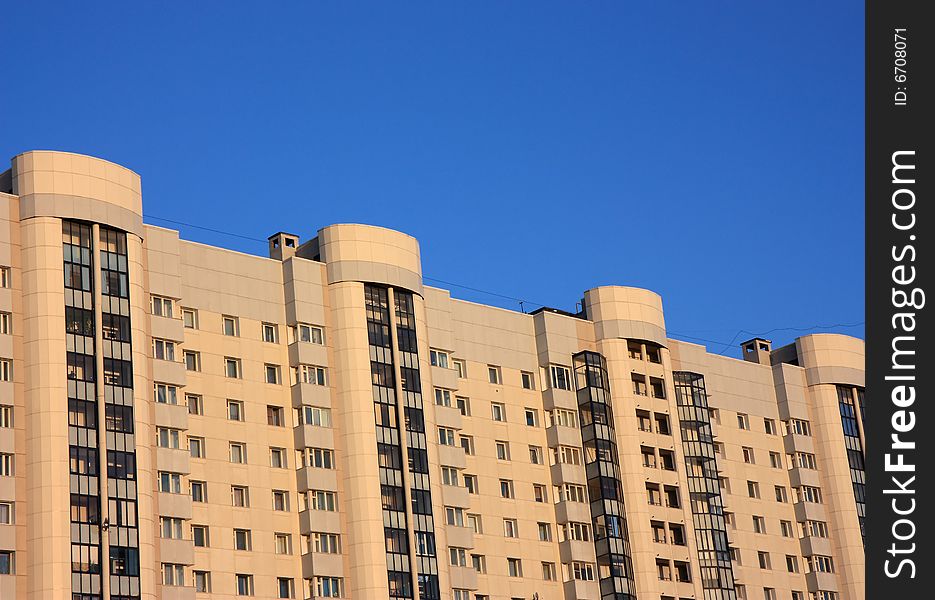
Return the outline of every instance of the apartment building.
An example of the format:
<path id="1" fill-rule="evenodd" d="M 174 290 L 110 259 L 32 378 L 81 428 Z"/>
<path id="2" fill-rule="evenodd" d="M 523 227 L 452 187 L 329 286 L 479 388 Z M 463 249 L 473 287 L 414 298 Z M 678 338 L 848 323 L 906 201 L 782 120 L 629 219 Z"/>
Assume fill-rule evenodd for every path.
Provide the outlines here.
<path id="1" fill-rule="evenodd" d="M 331 225 L 307 242 L 285 232 L 269 237 L 268 256 L 255 256 L 179 239 L 178 232 L 143 223 L 140 178 L 130 170 L 103 160 L 64 152 L 20 153 L 0 178 L 0 599 L 70 598 L 76 600 L 283 598 L 553 600 L 863 600 L 864 352 L 862 340 L 839 335 L 808 335 L 776 350 L 763 338 L 744 342 L 740 361 L 667 337 L 661 297 L 649 290 L 612 286 L 586 290 L 577 313 L 544 308 L 529 314 L 463 301 L 422 282 L 419 242 L 403 233 L 365 225 Z"/>

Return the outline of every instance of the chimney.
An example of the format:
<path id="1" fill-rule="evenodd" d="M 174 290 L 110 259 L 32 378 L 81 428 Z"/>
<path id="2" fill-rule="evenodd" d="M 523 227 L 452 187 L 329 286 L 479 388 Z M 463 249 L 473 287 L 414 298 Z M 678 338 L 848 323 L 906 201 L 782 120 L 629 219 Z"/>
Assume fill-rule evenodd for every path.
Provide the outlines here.
<path id="1" fill-rule="evenodd" d="M 754 338 L 741 344 L 743 357 L 744 361 L 752 362 L 764 365 L 770 365 L 771 341 L 760 338 Z"/>
<path id="2" fill-rule="evenodd" d="M 283 232 L 278 232 L 268 238 L 269 242 L 269 256 L 273 259 L 282 261 L 293 257 L 299 244 L 299 239 L 296 235 Z"/>

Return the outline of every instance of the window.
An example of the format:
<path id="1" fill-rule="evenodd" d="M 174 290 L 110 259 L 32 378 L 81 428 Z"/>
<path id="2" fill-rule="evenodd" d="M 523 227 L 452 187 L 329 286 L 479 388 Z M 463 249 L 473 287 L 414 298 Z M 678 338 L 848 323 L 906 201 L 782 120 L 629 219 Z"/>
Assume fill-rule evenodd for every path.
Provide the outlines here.
<path id="1" fill-rule="evenodd" d="M 764 534 L 766 533 L 766 525 L 764 517 L 755 515 L 752 517 L 753 521 L 753 527 L 755 533 Z"/>
<path id="2" fill-rule="evenodd" d="M 451 566 L 462 567 L 467 567 L 467 551 L 463 548 L 449 547 L 449 563 Z"/>
<path id="3" fill-rule="evenodd" d="M 273 510 L 284 512 L 289 512 L 289 496 L 288 491 L 282 490 L 272 490 Z"/>
<path id="4" fill-rule="evenodd" d="M 235 421 L 244 421 L 244 406 L 242 401 L 236 400 L 227 400 L 228 412 L 228 419 Z"/>
<path id="5" fill-rule="evenodd" d="M 194 329 L 198 329 L 198 315 L 197 310 L 188 308 L 181 308 L 181 310 L 183 325 L 185 328 Z"/>
<path id="6" fill-rule="evenodd" d="M 439 443 L 442 445 L 451 446 L 455 446 L 455 431 L 452 429 L 444 427 L 438 427 L 438 433 Z"/>
<path id="7" fill-rule="evenodd" d="M 172 429 L 159 427 L 157 429 L 157 444 L 159 447 L 173 449 L 179 449 L 180 445 L 180 431 L 176 429 Z"/>
<path id="8" fill-rule="evenodd" d="M 747 481 L 748 495 L 751 498 L 760 498 L 759 486 L 758 482 L 752 481 Z"/>
<path id="9" fill-rule="evenodd" d="M 546 503 L 548 500 L 547 495 L 546 486 L 541 484 L 533 484 L 534 500 L 539 503 Z"/>
<path id="10" fill-rule="evenodd" d="M 628 352 L 630 359 L 642 361 L 643 357 L 641 344 L 632 342 L 628 342 Z"/>
<path id="11" fill-rule="evenodd" d="M 771 569 L 771 562 L 769 553 L 762 551 L 758 551 L 758 561 L 760 569 Z"/>
<path id="12" fill-rule="evenodd" d="M 465 435 L 459 435 L 459 442 L 466 455 L 475 455 L 475 449 L 474 440 L 473 436 Z"/>
<path id="13" fill-rule="evenodd" d="M 662 559 L 656 559 L 656 562 L 658 579 L 662 581 L 672 581 L 672 575 L 671 566 L 668 560 Z"/>
<path id="14" fill-rule="evenodd" d="M 232 316 L 226 316 L 222 316 L 222 330 L 224 335 L 229 336 L 239 336 L 239 323 L 237 318 Z"/>
<path id="15" fill-rule="evenodd" d="M 309 510 L 315 510 L 332 512 L 336 511 L 336 492 L 320 490 L 309 490 L 306 495 Z"/>
<path id="16" fill-rule="evenodd" d="M 765 587 L 763 588 L 764 596 L 764 600 L 777 600 L 776 592 L 774 588 Z"/>
<path id="17" fill-rule="evenodd" d="M 671 432 L 668 415 L 663 413 L 655 413 L 655 425 L 657 433 L 664 435 L 671 435 Z"/>
<path id="18" fill-rule="evenodd" d="M 792 524 L 790 521 L 782 520 L 780 522 L 781 535 L 784 537 L 789 537 L 789 538 L 793 537 L 794 532 Z"/>
<path id="19" fill-rule="evenodd" d="M 660 449 L 659 451 L 660 465 L 661 469 L 671 471 L 675 471 L 675 456 L 673 451 Z"/>
<path id="20" fill-rule="evenodd" d="M 803 537 L 811 536 L 815 537 L 824 538 L 828 538 L 828 528 L 826 523 L 822 521 L 808 520 L 800 523 Z"/>
<path id="21" fill-rule="evenodd" d="M 430 349 L 430 361 L 431 365 L 443 368 L 449 368 L 449 354 L 446 352 L 440 350 Z"/>
<path id="22" fill-rule="evenodd" d="M 518 537 L 518 532 L 517 521 L 514 519 L 506 518 L 503 520 L 504 530 L 504 536 L 510 538 L 514 538 Z"/>
<path id="23" fill-rule="evenodd" d="M 755 464 L 754 452 L 752 448 L 748 447 L 743 447 L 742 449 L 744 462 L 750 464 Z"/>
<path id="24" fill-rule="evenodd" d="M 332 554 L 341 554 L 340 543 L 340 537 L 338 534 L 330 533 L 319 533 L 317 532 L 313 534 L 313 551 L 317 553 Z"/>
<path id="25" fill-rule="evenodd" d="M 270 466 L 273 468 L 277 468 L 284 469 L 288 468 L 286 449 L 278 447 L 270 447 Z"/>
<path id="26" fill-rule="evenodd" d="M 501 368 L 497 366 L 488 365 L 488 377 L 489 383 L 498 385 L 502 383 Z"/>
<path id="27" fill-rule="evenodd" d="M 772 435 L 776 435 L 777 433 L 776 423 L 775 420 L 768 418 L 764 418 L 764 428 L 766 433 Z"/>
<path id="28" fill-rule="evenodd" d="M 153 343 L 154 358 L 161 360 L 174 361 L 175 359 L 175 349 L 176 343 L 173 341 L 154 338 Z"/>
<path id="29" fill-rule="evenodd" d="M 590 581 L 594 581 L 594 569 L 593 564 L 579 561 L 573 561 L 570 566 L 570 578 L 575 580 Z"/>
<path id="30" fill-rule="evenodd" d="M 770 466 L 773 468 L 782 469 L 782 463 L 781 454 L 777 452 L 772 451 L 769 452 L 770 462 Z"/>
<path id="31" fill-rule="evenodd" d="M 570 522 L 565 524 L 561 525 L 560 530 L 562 534 L 562 538 L 561 541 L 573 540 L 574 541 L 591 541 L 590 527 L 587 523 L 579 522 Z"/>
<path id="32" fill-rule="evenodd" d="M 14 523 L 14 503 L 5 501 L 0 503 L 0 525 L 10 525 Z"/>
<path id="33" fill-rule="evenodd" d="M 678 545 L 682 546 L 687 545 L 687 541 L 685 535 L 685 531 L 683 526 L 678 524 L 669 523 L 670 536 L 674 545 Z"/>
<path id="34" fill-rule="evenodd" d="M 632 375 L 631 378 L 633 386 L 633 394 L 640 396 L 647 396 L 647 390 L 645 376 L 641 375 Z"/>
<path id="35" fill-rule="evenodd" d="M 294 372 L 295 382 L 322 386 L 326 385 L 326 368 L 312 365 L 301 365 L 294 368 Z"/>
<path id="36" fill-rule="evenodd" d="M 168 472 L 159 472 L 159 491 L 166 493 L 181 494 L 181 474 Z"/>
<path id="37" fill-rule="evenodd" d="M 565 445 L 553 449 L 553 464 L 566 464 L 581 465 L 581 453 L 579 448 Z"/>
<path id="38" fill-rule="evenodd" d="M 0 428 L 13 428 L 13 423 L 14 411 L 13 406 L 5 405 L 0 405 Z"/>
<path id="39" fill-rule="evenodd" d="M 786 424 L 787 433 L 792 435 L 811 436 L 810 421 L 799 419 L 790 419 Z"/>
<path id="40" fill-rule="evenodd" d="M 796 452 L 790 455 L 790 464 L 795 468 L 809 469 L 813 470 L 817 469 L 817 460 L 814 454 L 803 452 Z"/>
<path id="41" fill-rule="evenodd" d="M 162 297 L 153 295 L 152 298 L 152 315 L 170 318 L 174 317 L 173 311 L 174 303 L 172 299 Z"/>
<path id="42" fill-rule="evenodd" d="M 297 324 L 294 329 L 294 333 L 296 341 L 321 345 L 324 343 L 323 328 L 306 324 Z"/>
<path id="43" fill-rule="evenodd" d="M 484 534 L 482 516 L 478 514 L 468 514 L 468 527 L 476 534 Z"/>
<path id="44" fill-rule="evenodd" d="M 209 530 L 208 526 L 202 525 L 192 525 L 192 538 L 195 547 L 209 547 L 210 540 L 209 539 Z"/>
<path id="45" fill-rule="evenodd" d="M 453 595 L 452 600 L 471 600 L 471 591 L 464 589 L 459 589 L 453 588 Z M 475 600 L 477 597 L 475 595 Z"/>
<path id="46" fill-rule="evenodd" d="M 538 539 L 541 541 L 552 541 L 552 535 L 550 523 L 540 522 L 537 524 L 538 534 Z"/>
<path id="47" fill-rule="evenodd" d="M 334 469 L 334 451 L 329 449 L 317 448 L 306 448 L 303 466 L 308 467 L 327 469 Z"/>
<path id="48" fill-rule="evenodd" d="M 296 422 L 301 425 L 306 425 L 331 428 L 332 424 L 332 418 L 331 409 L 314 406 L 304 406 L 297 410 L 297 415 Z"/>
<path id="49" fill-rule="evenodd" d="M 193 571 L 194 587 L 196 592 L 205 593 L 210 593 L 211 589 L 210 579 L 210 572 L 204 571 Z"/>
<path id="50" fill-rule="evenodd" d="M 673 565 L 674 565 L 676 577 L 676 581 L 681 582 L 691 582 L 690 566 L 689 563 L 677 561 L 674 561 Z"/>
<path id="51" fill-rule="evenodd" d="M 192 350 L 184 350 L 183 356 L 187 371 L 197 372 L 201 371 L 201 360 L 200 353 Z"/>
<path id="52" fill-rule="evenodd" d="M 203 415 L 204 413 L 203 396 L 192 394 L 186 394 L 186 400 L 190 416 L 191 415 Z"/>
<path id="53" fill-rule="evenodd" d="M 241 378 L 241 363 L 239 359 L 230 357 L 224 357 L 225 372 L 225 376 L 229 378 Z"/>
<path id="54" fill-rule="evenodd" d="M 542 448 L 538 446 L 529 446 L 529 451 L 530 463 L 538 465 L 543 464 Z"/>
<path id="55" fill-rule="evenodd" d="M 182 519 L 174 517 L 160 517 L 160 527 L 161 537 L 165 539 L 182 539 Z"/>
<path id="56" fill-rule="evenodd" d="M 458 473 L 456 468 L 445 466 L 441 466 L 442 478 L 443 485 L 458 486 Z"/>
<path id="57" fill-rule="evenodd" d="M 247 487 L 243 486 L 231 486 L 232 494 L 232 506 L 237 507 L 249 507 L 249 491 Z"/>
<path id="58" fill-rule="evenodd" d="M 177 403 L 178 388 L 176 386 L 162 383 L 154 383 L 154 400 L 158 403 L 176 405 Z"/>
<path id="59" fill-rule="evenodd" d="M 794 490 L 798 502 L 807 502 L 819 504 L 822 503 L 821 489 L 819 488 L 811 486 L 801 486 L 794 488 Z"/>
<path id="60" fill-rule="evenodd" d="M 571 390 L 571 377 L 569 368 L 561 365 L 550 365 L 551 387 L 554 389 Z"/>
<path id="61" fill-rule="evenodd" d="M 250 530 L 242 529 L 233 529 L 234 539 L 234 549 L 242 551 L 250 551 L 252 548 L 252 534 Z"/>
<path id="62" fill-rule="evenodd" d="M 787 571 L 791 573 L 799 573 L 799 568 L 798 564 L 797 557 L 793 555 L 786 555 L 785 560 L 786 558 Z"/>
<path id="63" fill-rule="evenodd" d="M 536 390 L 534 374 L 530 372 L 523 371 L 521 374 L 521 380 L 523 389 L 532 390 Z"/>
<path id="64" fill-rule="evenodd" d="M 463 508 L 457 507 L 445 507 L 446 517 L 446 521 L 448 525 L 460 527 L 464 527 L 464 513 Z"/>
<path id="65" fill-rule="evenodd" d="M 532 427 L 538 427 L 539 422 L 538 411 L 530 408 L 525 408 L 525 417 L 526 425 Z"/>
<path id="66" fill-rule="evenodd" d="M 560 426 L 574 428 L 578 428 L 577 411 L 558 408 L 548 412 L 550 426 Z"/>
<path id="67" fill-rule="evenodd" d="M 284 410 L 281 406 L 267 405 L 267 418 L 269 426 L 281 427 L 285 427 Z"/>
<path id="68" fill-rule="evenodd" d="M 230 442 L 230 463 L 244 464 L 247 462 L 246 455 L 246 446 L 244 443 L 236 442 Z"/>
<path id="69" fill-rule="evenodd" d="M 663 492 L 665 496 L 666 500 L 666 506 L 673 508 L 678 508 L 681 506 L 680 502 L 679 491 L 677 487 L 673 486 L 663 486 Z"/>
<path id="70" fill-rule="evenodd" d="M 829 556 L 817 555 L 813 555 L 805 558 L 809 573 L 819 572 L 830 573 L 834 573 L 833 559 Z"/>
<path id="71" fill-rule="evenodd" d="M 783 486 L 774 486 L 776 501 L 784 503 L 788 502 L 788 497 L 786 488 Z"/>
<path id="72" fill-rule="evenodd" d="M 5 312 L 0 312 L 0 334 L 10 334 L 12 330 L 12 314 Z"/>
<path id="73" fill-rule="evenodd" d="M 467 490 L 469 494 L 478 494 L 478 480 L 476 475 L 463 474 L 463 478 L 464 482 L 464 486 Z"/>
<path id="74" fill-rule="evenodd" d="M 666 531 L 664 522 L 655 521 L 651 521 L 651 528 L 653 536 L 653 541 L 657 543 L 666 543 Z"/>
<path id="75" fill-rule="evenodd" d="M 749 430 L 750 428 L 748 415 L 743 413 L 738 413 L 737 416 L 738 427 L 743 430 Z"/>
<path id="76" fill-rule="evenodd" d="M 665 399 L 665 385 L 663 380 L 658 378 L 650 378 L 650 386 L 651 396 L 654 398 Z"/>
<path id="77" fill-rule="evenodd" d="M 499 481 L 500 489 L 500 494 L 502 498 L 510 499 L 514 498 L 514 491 L 513 480 L 502 479 Z"/>
<path id="78" fill-rule="evenodd" d="M 456 396 L 456 405 L 460 413 L 464 416 L 470 416 L 471 414 L 470 402 L 469 398 L 461 396 Z"/>
<path id="79" fill-rule="evenodd" d="M 718 477 L 719 486 L 722 491 L 727 494 L 731 494 L 730 483 L 729 478 L 721 476 L 722 477 Z"/>
<path id="80" fill-rule="evenodd" d="M 457 359 L 452 359 L 451 362 L 454 370 L 456 371 L 459 378 L 466 378 L 466 364 L 463 360 Z"/>
<path id="81" fill-rule="evenodd" d="M 236 591 L 236 595 L 241 596 L 254 596 L 254 583 L 253 576 L 248 574 L 235 574 Z"/>
<path id="82" fill-rule="evenodd" d="M 652 432 L 652 423 L 651 416 L 649 412 L 637 410 L 636 413 L 638 421 L 638 427 L 640 431 L 647 432 Z"/>
<path id="83" fill-rule="evenodd" d="M 278 331 L 278 327 L 276 324 L 268 323 L 262 323 L 262 338 L 264 342 L 271 343 L 278 343 L 279 338 Z"/>
<path id="84" fill-rule="evenodd" d="M 660 489 L 657 484 L 646 484 L 648 503 L 655 506 L 661 506 L 662 504 Z"/>
<path id="85" fill-rule="evenodd" d="M 493 402 L 491 403 L 492 419 L 495 421 L 506 422 L 506 412 L 505 405 L 501 403 Z"/>
<path id="86" fill-rule="evenodd" d="M 295 597 L 294 580 L 291 578 L 278 577 L 277 580 L 278 598 L 283 599 L 290 599 Z"/>
<path id="87" fill-rule="evenodd" d="M 509 442 L 505 441 L 495 441 L 496 449 L 496 453 L 498 460 L 510 461 L 510 453 Z"/>
<path id="88" fill-rule="evenodd" d="M 184 566 L 179 564 L 162 563 L 163 584 L 167 586 L 184 586 Z"/>
<path id="89" fill-rule="evenodd" d="M 441 406 L 450 407 L 452 406 L 451 397 L 451 391 L 446 389 L 438 388 L 434 388 L 435 404 Z"/>
<path id="90" fill-rule="evenodd" d="M 517 558 L 507 558 L 508 564 L 508 573 L 510 577 L 515 577 L 519 578 L 523 577 L 522 563 L 521 559 Z"/>
<path id="91" fill-rule="evenodd" d="M 587 497 L 584 486 L 575 484 L 564 484 L 560 486 L 556 486 L 556 496 L 559 502 L 587 502 Z"/>
<path id="92" fill-rule="evenodd" d="M 264 364 L 265 379 L 266 383 L 271 384 L 277 385 L 281 383 L 281 375 L 280 366 L 272 364 Z"/>
<path id="93" fill-rule="evenodd" d="M 0 288 L 11 288 L 11 271 L 10 267 L 6 266 L 0 266 Z"/>
<path id="94" fill-rule="evenodd" d="M 193 479 L 190 483 L 192 502 L 207 502 L 207 483 L 203 481 L 194 481 Z"/>
<path id="95" fill-rule="evenodd" d="M 343 583 L 343 579 L 337 577 L 321 576 L 314 577 L 315 591 L 315 596 L 329 598 L 338 598 L 342 597 Z"/>

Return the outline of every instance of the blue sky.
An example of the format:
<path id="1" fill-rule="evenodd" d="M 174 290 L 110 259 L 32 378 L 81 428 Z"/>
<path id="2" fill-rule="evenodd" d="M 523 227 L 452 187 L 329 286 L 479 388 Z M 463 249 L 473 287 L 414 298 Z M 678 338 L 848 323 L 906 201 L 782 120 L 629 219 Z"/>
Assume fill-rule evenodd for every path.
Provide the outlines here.
<path id="1" fill-rule="evenodd" d="M 783 344 L 811 326 L 862 323 L 864 310 L 863 229 L 863 6 L 853 2 L 646 2 L 283 2 L 263 4 L 208 1 L 170 5 L 156 2 L 12 3 L 4 9 L 6 55 L 0 106 L 0 155 L 5 159 L 27 149 L 59 149 L 97 155 L 130 167 L 143 176 L 146 221 L 180 229 L 184 238 L 265 254 L 265 243 L 167 223 L 166 218 L 259 239 L 283 229 L 309 239 L 319 227 L 336 222 L 364 222 L 399 229 L 420 238 L 425 276 L 572 311 L 586 288 L 608 284 L 641 286 L 662 293 L 670 336 L 703 341 L 713 351 L 737 356 L 736 343 L 757 332 Z M 513 300 L 452 286 L 454 296 L 514 308 Z M 830 329 L 863 336 L 863 325 Z"/>

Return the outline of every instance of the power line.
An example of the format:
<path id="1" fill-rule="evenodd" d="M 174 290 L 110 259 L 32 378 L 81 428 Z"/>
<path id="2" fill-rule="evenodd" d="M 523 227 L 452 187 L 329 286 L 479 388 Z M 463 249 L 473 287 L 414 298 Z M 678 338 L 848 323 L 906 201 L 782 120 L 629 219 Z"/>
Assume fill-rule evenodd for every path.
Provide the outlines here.
<path id="1" fill-rule="evenodd" d="M 691 336 L 667 330 L 667 335 L 688 340 L 699 341 L 723 346 L 718 355 L 723 355 L 736 341 L 741 334 L 745 334 L 755 337 L 762 337 L 778 331 L 787 331 L 806 332 L 820 329 L 824 330 L 842 328 L 850 328 L 865 325 L 864 321 L 859 322 L 825 325 L 816 325 L 805 327 L 782 327 L 774 328 L 764 332 L 756 333 L 741 329 L 736 332 L 729 342 L 726 342 Z M 484 289 L 448 281 L 423 275 L 422 279 L 434 282 L 516 302 L 520 304 L 521 310 L 525 313 L 525 304 L 546 308 L 547 304 L 532 301 Z M 180 221 L 152 215 L 145 215 L 149 219 L 153 219 L 209 232 L 266 244 L 268 240 Z"/>

